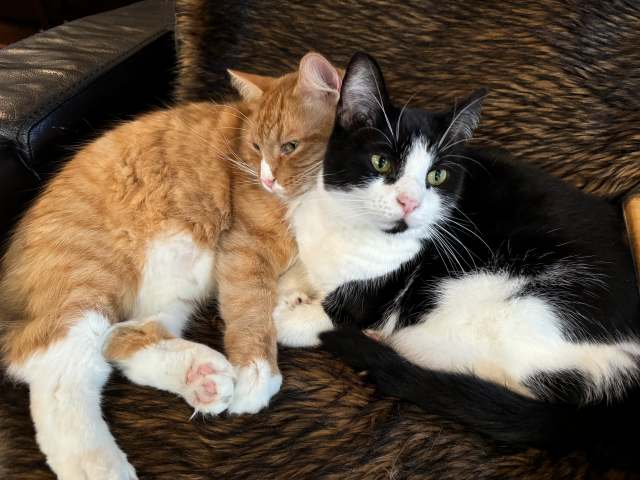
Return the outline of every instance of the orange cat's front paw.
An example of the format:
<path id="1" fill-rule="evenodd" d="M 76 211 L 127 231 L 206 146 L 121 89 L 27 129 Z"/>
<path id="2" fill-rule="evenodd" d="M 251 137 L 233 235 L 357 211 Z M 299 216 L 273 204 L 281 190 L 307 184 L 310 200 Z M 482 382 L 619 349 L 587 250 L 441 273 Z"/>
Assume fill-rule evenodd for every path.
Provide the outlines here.
<path id="1" fill-rule="evenodd" d="M 235 377 L 236 373 L 234 368 L 220 353 L 198 344 L 198 351 L 185 375 L 184 384 L 180 392 L 185 399 L 197 412 L 217 414 L 227 409 L 233 397 Z"/>
<path id="2" fill-rule="evenodd" d="M 217 393 L 217 389 L 216 384 L 213 379 L 207 377 L 216 372 L 211 365 L 206 364 L 198 367 L 192 364 L 191 368 L 187 374 L 187 379 L 186 384 L 188 385 L 200 383 L 200 387 L 197 387 L 195 391 L 196 397 L 193 402 L 193 406 L 196 406 L 200 403 L 210 403 L 214 400 Z"/>
<path id="3" fill-rule="evenodd" d="M 238 377 L 234 393 L 234 397 L 228 408 L 229 412 L 233 414 L 256 413 L 268 405 L 271 397 L 278 392 L 282 383 L 282 377 L 279 372 L 272 372 L 268 362 L 261 359 L 257 359 L 248 366 L 239 370 Z"/>

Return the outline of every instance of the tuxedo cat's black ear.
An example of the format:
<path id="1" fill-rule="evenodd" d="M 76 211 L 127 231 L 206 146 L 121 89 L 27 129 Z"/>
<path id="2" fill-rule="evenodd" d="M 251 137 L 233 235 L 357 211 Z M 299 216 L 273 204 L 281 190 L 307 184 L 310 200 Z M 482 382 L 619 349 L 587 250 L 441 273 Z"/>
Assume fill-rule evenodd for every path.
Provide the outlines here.
<path id="1" fill-rule="evenodd" d="M 450 144 L 454 142 L 470 140 L 476 127 L 479 123 L 483 106 L 483 101 L 488 92 L 487 88 L 481 87 L 476 90 L 468 97 L 456 103 L 454 107 L 442 114 L 443 120 L 443 127 L 445 131 L 443 138 Z"/>
<path id="2" fill-rule="evenodd" d="M 368 125 L 373 126 L 379 115 L 383 115 L 383 109 L 387 108 L 391 103 L 379 65 L 373 57 L 363 52 L 358 52 L 351 59 L 348 64 L 342 87 L 341 94 L 336 113 L 336 118 L 339 125 L 348 130 Z"/>

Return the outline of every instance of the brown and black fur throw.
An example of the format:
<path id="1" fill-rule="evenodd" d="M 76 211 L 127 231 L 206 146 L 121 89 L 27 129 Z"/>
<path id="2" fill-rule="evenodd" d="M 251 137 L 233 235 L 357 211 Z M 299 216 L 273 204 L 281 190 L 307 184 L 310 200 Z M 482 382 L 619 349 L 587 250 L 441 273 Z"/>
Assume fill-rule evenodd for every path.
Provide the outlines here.
<path id="1" fill-rule="evenodd" d="M 416 107 L 438 109 L 483 84 L 490 89 L 477 142 L 500 143 L 517 156 L 537 164 L 586 191 L 616 202 L 640 181 L 640 96 L 635 92 L 640 84 L 640 3 L 633 1 L 573 0 L 508 1 L 436 0 L 328 0 L 319 2 L 292 0 L 183 0 L 177 5 L 181 70 L 175 92 L 179 102 L 226 98 L 232 93 L 226 68 L 276 76 L 295 69 L 305 53 L 314 49 L 342 69 L 355 51 L 364 49 L 378 58 L 394 98 Z M 278 362 L 285 381 L 269 408 L 256 415 L 189 418 L 193 410 L 180 398 L 159 390 L 136 386 L 114 374 L 105 388 L 103 411 L 114 437 L 142 479 L 286 478 L 375 479 L 547 478 L 551 479 L 640 478 L 639 459 L 611 462 L 609 452 L 554 452 L 507 447 L 409 404 L 380 394 L 365 373 L 354 371 L 322 349 L 280 349 Z M 0 389 L 0 479 L 54 479 L 37 446 L 28 407 L 28 389 L 2 377 Z M 223 324 L 213 308 L 196 318 L 189 337 L 222 351 Z"/>
<path id="2" fill-rule="evenodd" d="M 276 75 L 293 70 L 306 51 L 315 50 L 343 69 L 355 51 L 365 50 L 376 58 L 385 74 L 386 84 L 393 97 L 403 103 L 411 98 L 410 106 L 433 109 L 442 107 L 480 86 L 488 87 L 490 94 L 484 103 L 483 124 L 474 136 L 500 143 L 517 156 L 537 164 L 586 191 L 608 199 L 618 199 L 640 182 L 640 97 L 636 92 L 640 81 L 640 5 L 637 1 L 567 0 L 515 1 L 429 0 L 394 1 L 390 0 L 304 2 L 296 0 L 185 0 L 179 7 L 178 21 L 181 46 L 181 72 L 176 95 L 182 100 L 198 100 L 230 92 L 226 68 Z"/>
<path id="3" fill-rule="evenodd" d="M 260 479 L 283 478 L 377 479 L 546 478 L 552 479 L 637 478 L 606 463 L 598 463 L 600 457 L 579 452 L 559 454 L 534 450 L 520 450 L 506 447 L 406 403 L 380 395 L 365 375 L 359 375 L 326 352 L 321 350 L 281 349 L 280 365 L 284 378 L 283 386 L 267 410 L 255 415 L 189 418 L 193 411 L 182 399 L 167 392 L 135 386 L 119 376 L 112 377 L 104 390 L 103 412 L 113 434 L 141 479 Z M 28 390 L 4 380 L 0 400 L 0 479 L 53 479 L 36 444 L 28 408 Z M 190 337 L 217 349 L 222 349 L 222 323 L 211 310 L 195 320 Z"/>

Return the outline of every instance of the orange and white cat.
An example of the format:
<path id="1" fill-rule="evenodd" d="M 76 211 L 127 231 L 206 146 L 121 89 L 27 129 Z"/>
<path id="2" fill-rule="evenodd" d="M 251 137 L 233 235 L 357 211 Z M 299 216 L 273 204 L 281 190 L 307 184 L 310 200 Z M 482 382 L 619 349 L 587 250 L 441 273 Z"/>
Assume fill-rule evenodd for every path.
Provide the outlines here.
<path id="1" fill-rule="evenodd" d="M 243 100 L 229 105 L 199 103 L 153 113 L 115 128 L 78 152 L 52 181 L 17 226 L 3 263 L 0 281 L 0 319 L 3 359 L 11 376 L 30 385 L 31 410 L 39 444 L 52 470 L 62 479 L 136 479 L 135 471 L 112 437 L 100 411 L 100 393 L 114 364 L 133 382 L 180 394 L 198 412 L 216 414 L 226 410 L 232 413 L 258 412 L 280 388 L 281 378 L 277 364 L 276 333 L 271 316 L 277 301 L 277 278 L 289 265 L 295 243 L 287 227 L 285 201 L 302 193 L 317 174 L 332 126 L 342 78 L 324 57 L 311 52 L 302 59 L 299 71 L 277 79 L 230 71 Z M 225 345 L 228 358 L 208 347 L 179 338 L 195 308 L 211 297 L 217 297 L 226 326 Z"/>

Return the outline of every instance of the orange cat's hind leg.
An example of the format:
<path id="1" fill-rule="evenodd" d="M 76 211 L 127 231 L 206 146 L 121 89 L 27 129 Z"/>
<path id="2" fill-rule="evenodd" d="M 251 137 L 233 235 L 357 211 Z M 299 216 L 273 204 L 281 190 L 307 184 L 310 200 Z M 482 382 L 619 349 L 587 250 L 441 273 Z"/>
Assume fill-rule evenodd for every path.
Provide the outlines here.
<path id="1" fill-rule="evenodd" d="M 32 352 L 22 360 L 9 360 L 9 374 L 29 384 L 31 412 L 36 431 L 36 439 L 50 466 L 60 479 L 92 478 L 114 478 L 131 480 L 137 478 L 134 469 L 118 446 L 102 416 L 100 405 L 100 393 L 112 369 L 100 352 L 111 323 L 106 316 L 96 310 L 88 310 L 73 319 L 58 318 L 58 325 L 66 325 L 65 334 L 38 348 L 32 348 Z M 15 344 L 26 343 L 30 338 L 38 338 L 34 329 L 27 328 L 13 336 Z M 35 329 L 46 327 L 34 320 Z"/>
<path id="2" fill-rule="evenodd" d="M 152 317 L 141 321 L 134 320 L 115 325 L 108 338 L 104 351 L 105 358 L 117 365 L 130 380 L 137 384 L 149 386 L 181 395 L 197 412 L 218 414 L 227 408 L 233 396 L 236 371 L 222 354 L 204 345 L 192 342 L 176 337 L 170 333 L 157 318 Z"/>

